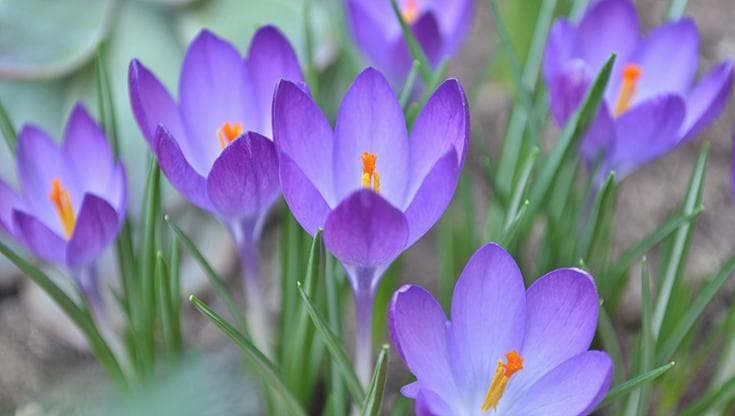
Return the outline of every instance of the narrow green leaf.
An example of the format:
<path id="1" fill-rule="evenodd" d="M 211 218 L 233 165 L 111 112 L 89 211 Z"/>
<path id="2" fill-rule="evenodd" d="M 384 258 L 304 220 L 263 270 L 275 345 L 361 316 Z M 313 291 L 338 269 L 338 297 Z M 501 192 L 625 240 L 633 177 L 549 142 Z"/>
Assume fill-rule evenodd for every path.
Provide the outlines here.
<path id="1" fill-rule="evenodd" d="M 702 289 L 691 304 L 689 305 L 683 318 L 679 320 L 671 333 L 661 344 L 659 355 L 660 359 L 665 360 L 672 357 L 684 339 L 712 300 L 728 280 L 732 277 L 735 272 L 735 254 L 726 260 L 717 273 Z"/>
<path id="2" fill-rule="evenodd" d="M 674 286 L 681 277 L 689 248 L 694 221 L 691 221 L 680 226 L 676 233 L 674 242 L 669 256 L 669 260 L 663 273 L 653 315 L 652 328 L 654 338 L 658 339 Z M 709 152 L 709 145 L 707 142 L 701 150 L 690 180 L 689 189 L 682 208 L 682 214 L 687 215 L 692 214 L 700 204 Z"/>
<path id="3" fill-rule="evenodd" d="M 355 403 L 363 403 L 365 396 L 360 383 L 348 357 L 340 341 L 330 328 L 308 295 L 304 290 L 300 282 L 297 282 L 298 291 L 306 307 L 310 317 L 321 337 L 331 356 L 334 363 L 336 364 Z"/>
<path id="4" fill-rule="evenodd" d="M 100 364 L 105 370 L 110 378 L 121 388 L 127 388 L 127 382 L 126 377 L 117 359 L 107 343 L 99 332 L 88 310 L 79 306 L 43 272 L 21 257 L 0 241 L 0 252 L 37 285 L 57 304 L 68 318 L 81 330 Z"/>
<path id="5" fill-rule="evenodd" d="M 680 413 L 680 416 L 698 416 L 707 414 L 707 412 L 716 410 L 719 407 L 735 399 L 735 376 L 734 376 L 718 387 L 709 391 L 687 407 Z"/>
<path id="6" fill-rule="evenodd" d="M 671 21 L 677 20 L 681 18 L 685 10 L 687 4 L 687 0 L 670 0 L 668 10 L 666 16 L 667 20 L 673 20 Z"/>
<path id="7" fill-rule="evenodd" d="M 612 321 L 609 316 L 605 308 L 602 304 L 599 309 L 598 324 L 598 329 L 602 343 L 605 349 L 611 357 L 614 364 L 614 368 L 618 371 L 614 371 L 615 382 L 619 382 L 625 376 L 624 371 L 625 367 L 623 357 L 622 349 Z M 583 263 L 580 268 L 584 269 Z"/>
<path id="8" fill-rule="evenodd" d="M 506 239 L 510 230 L 511 226 L 516 219 L 521 203 L 523 197 L 526 192 L 530 175 L 539 155 L 539 148 L 534 146 L 527 156 L 521 168 L 519 177 L 513 187 L 513 192 L 511 195 L 510 203 L 507 212 L 503 230 L 503 238 Z"/>
<path id="9" fill-rule="evenodd" d="M 590 0 L 574 0 L 571 8 L 570 9 L 569 16 L 572 21 L 579 21 L 587 8 L 588 4 Z"/>
<path id="10" fill-rule="evenodd" d="M 399 96 L 399 101 L 405 114 L 407 112 L 408 106 L 414 87 L 420 64 L 419 60 L 413 60 L 411 68 L 406 79 L 406 81 L 401 90 Z"/>
<path id="11" fill-rule="evenodd" d="M 641 345 L 639 354 L 641 358 L 639 372 L 646 373 L 653 369 L 655 358 L 655 347 L 656 343 L 651 330 L 651 309 L 649 271 L 646 257 L 643 257 L 641 264 L 641 308 L 642 312 L 641 323 Z M 643 383 L 637 394 L 631 395 L 631 400 L 637 401 L 636 415 L 640 416 L 644 416 L 650 404 L 648 399 L 650 391 L 650 387 L 648 383 Z"/>
<path id="12" fill-rule="evenodd" d="M 616 189 L 616 178 L 614 172 L 610 172 L 602 186 L 595 196 L 587 221 L 582 230 L 581 235 L 578 240 L 578 244 L 575 256 L 577 258 L 588 259 L 591 251 L 593 240 L 600 232 L 603 226 L 603 222 L 610 210 L 613 208 Z"/>
<path id="13" fill-rule="evenodd" d="M 196 309 L 212 322 L 240 348 L 248 360 L 263 379 L 264 383 L 280 395 L 283 400 L 283 404 L 291 415 L 306 415 L 306 413 L 299 403 L 287 388 L 274 364 L 245 336 L 216 312 L 194 295 L 191 295 L 189 299 Z"/>
<path id="14" fill-rule="evenodd" d="M 17 140 L 17 133 L 15 128 L 1 100 L 0 102 L 0 134 L 2 134 L 11 153 L 15 153 L 15 151 Z"/>
<path id="15" fill-rule="evenodd" d="M 337 266 L 333 256 L 326 252 L 325 267 L 325 278 L 327 309 L 327 315 L 330 328 L 337 337 L 341 339 L 341 311 L 339 295 L 341 293 L 339 284 L 346 279 L 339 279 L 334 273 Z M 345 413 L 347 402 L 345 386 L 340 375 L 340 371 L 337 365 L 332 361 L 329 366 L 329 371 L 330 399 L 329 406 L 330 414 L 339 415 Z"/>
<path id="16" fill-rule="evenodd" d="M 524 219 L 527 213 L 530 202 L 526 199 L 521 206 L 516 215 L 513 219 L 505 233 L 502 242 L 503 247 L 508 247 L 512 245 L 514 240 L 518 233 L 519 227 Z"/>
<path id="17" fill-rule="evenodd" d="M 610 404 L 619 397 L 623 396 L 631 392 L 640 387 L 643 383 L 654 380 L 672 368 L 675 364 L 675 362 L 671 362 L 639 375 L 627 381 L 612 388 L 598 407 L 599 408 L 606 406 Z"/>
<path id="18" fill-rule="evenodd" d="M 168 272 L 169 280 L 169 292 L 168 296 L 172 312 L 172 326 L 174 338 L 177 343 L 181 346 L 183 341 L 181 327 L 181 276 L 180 271 L 181 257 L 181 250 L 179 240 L 176 234 L 172 234 L 169 252 L 169 268 Z"/>
<path id="19" fill-rule="evenodd" d="M 168 265 L 166 263 L 162 252 L 158 251 L 156 258 L 156 283 L 155 288 L 157 300 L 158 313 L 159 321 L 161 325 L 161 333 L 168 358 L 172 361 L 176 361 L 181 350 L 181 344 L 175 333 L 173 318 L 174 312 L 170 300 L 170 278 Z"/>
<path id="20" fill-rule="evenodd" d="M 388 364 L 388 352 L 390 348 L 387 344 L 384 344 L 381 349 L 377 361 L 366 395 L 365 401 L 362 408 L 362 416 L 376 416 L 380 415 L 384 391 L 387 378 Z"/>
<path id="21" fill-rule="evenodd" d="M 403 36 L 408 46 L 410 52 L 414 60 L 419 62 L 419 72 L 426 84 L 430 84 L 432 80 L 432 68 L 426 55 L 411 29 L 409 25 L 405 20 L 396 0 L 391 0 L 391 5 L 395 15 L 399 22 L 403 32 Z"/>
<path id="22" fill-rule="evenodd" d="M 111 141 L 112 147 L 116 155 L 119 155 L 119 143 L 115 108 L 110 81 L 106 67 L 104 57 L 104 49 L 105 45 L 103 41 L 99 46 L 96 53 L 95 64 L 96 86 L 100 120 L 103 128 Z"/>
<path id="23" fill-rule="evenodd" d="M 178 227 L 168 215 L 164 215 L 164 220 L 177 237 L 184 245 L 200 266 L 218 295 L 223 301 L 228 311 L 235 320 L 239 330 L 247 335 L 247 324 L 240 308 L 235 301 L 226 285 L 200 251 L 187 235 Z"/>

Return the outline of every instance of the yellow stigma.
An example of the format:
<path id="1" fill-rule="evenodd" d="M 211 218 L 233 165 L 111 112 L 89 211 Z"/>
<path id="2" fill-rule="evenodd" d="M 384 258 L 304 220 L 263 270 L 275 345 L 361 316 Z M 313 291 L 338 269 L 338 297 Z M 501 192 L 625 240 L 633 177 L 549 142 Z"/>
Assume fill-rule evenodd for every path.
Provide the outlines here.
<path id="1" fill-rule="evenodd" d="M 74 212 L 69 194 L 63 187 L 59 178 L 55 178 L 52 182 L 51 190 L 48 195 L 54 206 L 63 228 L 65 236 L 68 240 L 72 236 L 76 222 L 76 217 Z"/>
<path id="2" fill-rule="evenodd" d="M 380 193 L 380 177 L 378 171 L 375 169 L 377 160 L 377 155 L 367 152 L 363 152 L 361 156 L 362 162 L 362 168 L 361 185 L 365 188 L 372 188 L 376 193 Z"/>
<path id="3" fill-rule="evenodd" d="M 240 136 L 244 132 L 243 125 L 239 122 L 231 123 L 226 121 L 221 128 L 217 132 L 219 142 L 221 149 L 225 148 L 232 142 Z"/>
<path id="4" fill-rule="evenodd" d="M 419 15 L 419 9 L 418 0 L 407 0 L 405 5 L 401 12 L 403 18 L 409 25 L 415 22 Z"/>
<path id="5" fill-rule="evenodd" d="M 481 407 L 482 412 L 486 412 L 491 408 L 495 410 L 506 389 L 507 384 L 512 376 L 523 368 L 523 359 L 517 351 L 511 351 L 505 355 L 507 360 L 507 364 L 502 361 L 502 359 L 498 361 L 495 374 L 488 389 L 483 403 Z"/>
<path id="6" fill-rule="evenodd" d="M 629 107 L 636 92 L 638 82 L 642 74 L 642 70 L 640 66 L 635 64 L 627 64 L 623 70 L 623 80 L 615 107 L 613 113 L 614 117 L 618 117 L 628 110 Z"/>

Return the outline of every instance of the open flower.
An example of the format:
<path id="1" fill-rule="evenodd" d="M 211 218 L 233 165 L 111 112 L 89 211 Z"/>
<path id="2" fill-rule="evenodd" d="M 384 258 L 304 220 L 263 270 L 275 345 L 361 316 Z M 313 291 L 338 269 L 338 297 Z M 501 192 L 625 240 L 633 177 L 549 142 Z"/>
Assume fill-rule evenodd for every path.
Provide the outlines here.
<path id="1" fill-rule="evenodd" d="M 389 0 L 346 0 L 346 9 L 348 22 L 358 46 L 374 65 L 383 71 L 395 88 L 400 88 L 410 70 L 413 59 L 403 36 L 399 22 L 394 13 Z M 427 56 L 431 65 L 436 66 L 444 56 L 452 55 L 456 52 L 468 30 L 471 22 L 473 0 L 398 0 L 398 4 L 407 23 L 411 26 L 412 30 Z"/>
<path id="2" fill-rule="evenodd" d="M 115 159 L 104 133 L 90 117 L 82 105 L 78 103 L 72 111 L 64 132 L 63 144 L 59 147 L 48 134 L 35 126 L 24 126 L 18 136 L 17 161 L 17 176 L 21 192 L 17 193 L 7 184 L 0 179 L 0 227 L 28 249 L 45 261 L 66 267 L 73 274 L 84 293 L 94 301 L 98 300 L 97 283 L 93 273 L 87 273 L 101 253 L 116 237 L 124 220 L 126 208 L 126 177 L 122 164 Z"/>
<path id="3" fill-rule="evenodd" d="M 731 60 L 720 63 L 697 83 L 693 85 L 698 63 L 698 31 L 693 19 L 687 18 L 665 23 L 642 38 L 635 6 L 628 0 L 603 0 L 590 7 L 578 25 L 560 18 L 551 30 L 545 54 L 544 71 L 550 93 L 552 113 L 559 124 L 565 123 L 581 101 L 592 80 L 611 53 L 618 55 L 599 113 L 583 139 L 581 147 L 582 156 L 590 166 L 599 162 L 601 176 L 613 169 L 621 177 L 692 139 L 715 119 L 727 103 L 731 91 L 733 64 Z"/>
<path id="4" fill-rule="evenodd" d="M 416 413 L 420 415 L 517 415 L 571 416 L 589 414 L 602 399 L 610 387 L 612 379 L 612 361 L 606 353 L 588 350 L 596 329 L 599 301 L 592 277 L 578 269 L 557 269 L 540 278 L 526 290 L 520 270 L 512 257 L 501 246 L 491 243 L 479 249 L 471 258 L 458 280 L 454 290 L 451 307 L 451 321 L 447 320 L 442 308 L 429 292 L 419 286 L 405 285 L 396 292 L 389 306 L 388 317 L 389 332 L 397 351 L 417 380 L 401 389 L 405 396 L 416 399 Z"/>
<path id="5" fill-rule="evenodd" d="M 249 304 L 254 314 L 263 314 L 257 263 L 257 244 L 267 211 L 279 197 L 277 158 L 270 136 L 273 93 L 277 82 L 283 78 L 298 82 L 301 88 L 305 88 L 297 58 L 287 39 L 273 26 L 263 26 L 253 37 L 247 56 L 243 59 L 235 47 L 205 29 L 190 44 L 183 62 L 179 84 L 178 104 L 149 70 L 136 60 L 131 61 L 129 72 L 129 85 L 132 108 L 139 126 L 155 155 L 162 170 L 172 185 L 195 205 L 211 212 L 227 225 L 239 248 L 244 271 Z M 251 323 L 262 327 L 251 331 L 256 334 L 265 330 L 261 317 Z"/>
<path id="6" fill-rule="evenodd" d="M 465 157 L 469 138 L 469 113 L 464 92 L 457 80 L 447 80 L 437 88 L 418 117 L 409 136 L 400 104 L 384 77 L 376 69 L 368 68 L 357 77 L 342 101 L 334 132 L 324 115 L 311 98 L 293 83 L 286 81 L 279 83 L 274 100 L 274 138 L 279 157 L 280 180 L 285 200 L 299 223 L 312 235 L 323 226 L 325 245 L 345 266 L 356 296 L 359 328 L 367 327 L 367 340 L 359 341 L 358 346 L 369 344 L 369 317 L 372 311 L 373 291 L 385 269 L 402 252 L 427 232 L 443 213 L 452 198 Z M 369 377 L 369 363 L 361 369 L 363 377 Z"/>

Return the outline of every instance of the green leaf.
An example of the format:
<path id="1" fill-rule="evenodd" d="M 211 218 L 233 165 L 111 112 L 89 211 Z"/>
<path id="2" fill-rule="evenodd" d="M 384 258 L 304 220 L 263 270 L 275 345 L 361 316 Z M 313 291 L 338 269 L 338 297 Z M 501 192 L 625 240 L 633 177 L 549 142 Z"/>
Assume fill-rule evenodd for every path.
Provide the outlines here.
<path id="1" fill-rule="evenodd" d="M 618 398 L 630 393 L 641 386 L 642 384 L 657 378 L 672 368 L 675 364 L 675 362 L 671 362 L 657 368 L 639 375 L 627 381 L 612 388 L 598 407 L 599 408 L 609 405 Z"/>
<path id="2" fill-rule="evenodd" d="M 519 177 L 513 187 L 513 192 L 511 195 L 510 203 L 507 212 L 503 229 L 503 239 L 507 239 L 512 225 L 516 220 L 521 204 L 522 199 L 526 191 L 531 172 L 535 165 L 539 152 L 538 147 L 533 147 L 527 156 L 521 168 Z"/>
<path id="3" fill-rule="evenodd" d="M 341 305 L 339 297 L 341 293 L 342 285 L 347 279 L 340 279 L 340 276 L 335 276 L 335 269 L 342 271 L 334 260 L 334 257 L 327 253 L 325 263 L 325 280 L 326 292 L 327 314 L 330 328 L 337 337 L 341 339 Z M 332 361 L 329 366 L 329 371 L 330 399 L 328 408 L 331 412 L 326 413 L 338 415 L 346 412 L 346 405 L 347 401 L 346 396 L 345 387 L 340 376 L 340 371 L 337 365 Z"/>
<path id="4" fill-rule="evenodd" d="M 605 220 L 614 207 L 614 203 L 616 190 L 616 178 L 614 172 L 610 172 L 602 186 L 597 193 L 587 220 L 579 237 L 577 249 L 575 257 L 577 258 L 588 259 L 593 245 L 593 241 L 601 231 L 604 225 Z"/>
<path id="5" fill-rule="evenodd" d="M 248 360 L 263 379 L 264 383 L 280 395 L 283 400 L 283 404 L 288 411 L 288 414 L 297 415 L 306 415 L 306 413 L 299 403 L 285 385 L 277 369 L 271 361 L 244 335 L 202 301 L 192 294 L 189 299 L 192 304 L 206 317 L 211 321 L 237 345 L 241 349 Z"/>
<path id="6" fill-rule="evenodd" d="M 680 280 L 688 253 L 694 221 L 683 224 L 678 228 L 666 268 L 662 274 L 659 291 L 653 315 L 652 330 L 655 338 L 659 338 L 661 329 L 672 292 L 676 283 Z M 690 180 L 689 189 L 682 208 L 682 214 L 691 215 L 700 206 L 701 198 L 709 152 L 709 145 L 707 142 L 701 150 Z"/>
<path id="7" fill-rule="evenodd" d="M 714 411 L 719 407 L 735 399 L 735 376 L 734 376 L 718 387 L 709 391 L 687 407 L 680 413 L 680 416 L 698 416 L 707 414 L 708 411 Z"/>
<path id="8" fill-rule="evenodd" d="M 521 206 L 516 215 L 512 220 L 504 234 L 501 245 L 504 247 L 508 247 L 512 245 L 514 240 L 518 233 L 519 227 L 524 219 L 529 207 L 530 202 L 526 199 Z"/>
<path id="9" fill-rule="evenodd" d="M 81 330 L 100 364 L 105 370 L 110 378 L 121 388 L 127 388 L 127 380 L 114 354 L 98 330 L 88 310 L 79 306 L 43 272 L 21 257 L 0 241 L 0 252 L 36 284 L 57 304 L 68 318 Z"/>
<path id="10" fill-rule="evenodd" d="M 365 395 L 350 360 L 347 355 L 340 341 L 330 328 L 308 295 L 304 290 L 300 282 L 297 282 L 298 290 L 312 320 L 331 356 L 334 363 L 340 371 L 348 389 L 355 403 L 363 403 Z"/>
<path id="11" fill-rule="evenodd" d="M 666 16 L 667 20 L 671 20 L 672 21 L 677 20 L 681 18 L 685 10 L 687 4 L 687 0 L 670 0 L 668 10 Z"/>
<path id="12" fill-rule="evenodd" d="M 156 257 L 156 286 L 155 284 L 159 320 L 161 324 L 161 331 L 163 340 L 168 358 L 173 362 L 177 361 L 181 351 L 181 340 L 178 336 L 174 327 L 174 307 L 171 303 L 170 292 L 170 285 L 171 277 L 169 274 L 169 268 L 164 259 L 163 253 L 159 251 Z"/>
<path id="13" fill-rule="evenodd" d="M 405 82 L 400 92 L 399 101 L 405 114 L 406 113 L 411 95 L 413 91 L 420 64 L 418 60 L 413 60 L 412 65 Z"/>
<path id="14" fill-rule="evenodd" d="M 671 333 L 660 345 L 659 354 L 659 358 L 663 360 L 669 359 L 676 351 L 684 339 L 712 300 L 728 280 L 732 277 L 735 272 L 735 254 L 726 260 L 717 273 L 702 289 L 691 304 L 689 305 L 683 318 L 678 320 L 676 325 Z"/>
<path id="15" fill-rule="evenodd" d="M 642 311 L 641 324 L 640 365 L 639 372 L 645 373 L 653 369 L 655 357 L 655 347 L 656 343 L 651 330 L 651 308 L 649 271 L 646 258 L 644 257 L 641 263 L 641 307 Z M 650 404 L 648 399 L 650 391 L 650 387 L 648 383 L 643 383 L 637 393 L 631 394 L 631 403 L 637 403 L 636 415 L 640 416 L 644 416 Z"/>
<path id="16" fill-rule="evenodd" d="M 364 416 L 376 416 L 380 415 L 384 391 L 387 378 L 388 364 L 388 352 L 390 348 L 387 344 L 384 344 L 381 349 L 377 361 L 367 392 L 364 404 L 363 405 L 361 414 Z"/>
<path id="17" fill-rule="evenodd" d="M 624 369 L 625 369 L 622 348 L 611 319 L 608 314 L 606 309 L 601 305 L 599 309 L 598 324 L 598 329 L 602 343 L 605 349 L 611 357 L 613 361 L 615 370 L 616 368 L 618 370 L 614 372 L 615 381 L 617 382 L 625 376 Z M 585 267 L 580 264 L 581 269 Z"/>
<path id="18" fill-rule="evenodd" d="M 15 128 L 1 100 L 0 103 L 0 134 L 2 134 L 11 153 L 14 153 L 17 141 L 17 133 Z"/>
<path id="19" fill-rule="evenodd" d="M 238 329 L 247 335 L 247 325 L 241 309 L 235 301 L 226 285 L 200 251 L 187 235 L 180 229 L 168 215 L 164 215 L 164 220 L 177 237 L 187 249 L 197 262 L 205 273 L 216 292 L 225 304 L 226 308 L 236 322 Z"/>
<path id="20" fill-rule="evenodd" d="M 419 72 L 421 75 L 423 80 L 426 84 L 430 84 L 432 82 L 433 74 L 432 68 L 426 55 L 411 29 L 409 25 L 405 20 L 397 3 L 396 0 L 391 0 L 391 5 L 395 15 L 399 22 L 403 32 L 403 36 L 408 46 L 410 52 L 414 60 L 419 62 Z"/>

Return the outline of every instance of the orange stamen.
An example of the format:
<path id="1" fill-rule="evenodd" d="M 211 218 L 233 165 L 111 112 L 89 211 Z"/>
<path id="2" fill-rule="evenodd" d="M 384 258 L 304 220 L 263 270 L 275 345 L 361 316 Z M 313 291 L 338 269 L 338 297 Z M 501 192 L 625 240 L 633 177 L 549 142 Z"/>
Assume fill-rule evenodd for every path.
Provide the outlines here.
<path id="1" fill-rule="evenodd" d="M 59 178 L 55 178 L 52 182 L 51 190 L 48 195 L 54 206 L 63 228 L 65 236 L 68 240 L 72 236 L 76 222 L 76 218 L 69 194 L 63 187 Z"/>
<path id="2" fill-rule="evenodd" d="M 622 77 L 623 75 L 623 80 L 613 113 L 614 117 L 618 117 L 628 110 L 629 107 L 636 92 L 638 82 L 642 74 L 642 70 L 640 66 L 635 64 L 629 64 L 624 67 Z"/>
<path id="3" fill-rule="evenodd" d="M 377 155 L 367 152 L 363 152 L 361 156 L 362 162 L 362 168 L 361 185 L 365 188 L 372 188 L 374 191 L 379 193 L 380 189 L 380 177 L 376 169 Z"/>
<path id="4" fill-rule="evenodd" d="M 509 381 L 512 376 L 523 368 L 523 359 L 517 351 L 512 351 L 504 355 L 506 356 L 507 364 L 500 360 L 498 362 L 495 373 L 487 392 L 481 409 L 484 413 L 491 409 L 495 410 L 504 393 Z"/>
<path id="5" fill-rule="evenodd" d="M 403 18 L 409 25 L 414 23 L 419 16 L 419 7 L 418 0 L 407 0 L 405 5 L 401 13 Z"/>
<path id="6" fill-rule="evenodd" d="M 226 121 L 221 128 L 217 132 L 219 143 L 222 150 L 226 147 L 241 135 L 244 131 L 243 126 L 240 122 L 231 123 Z"/>

